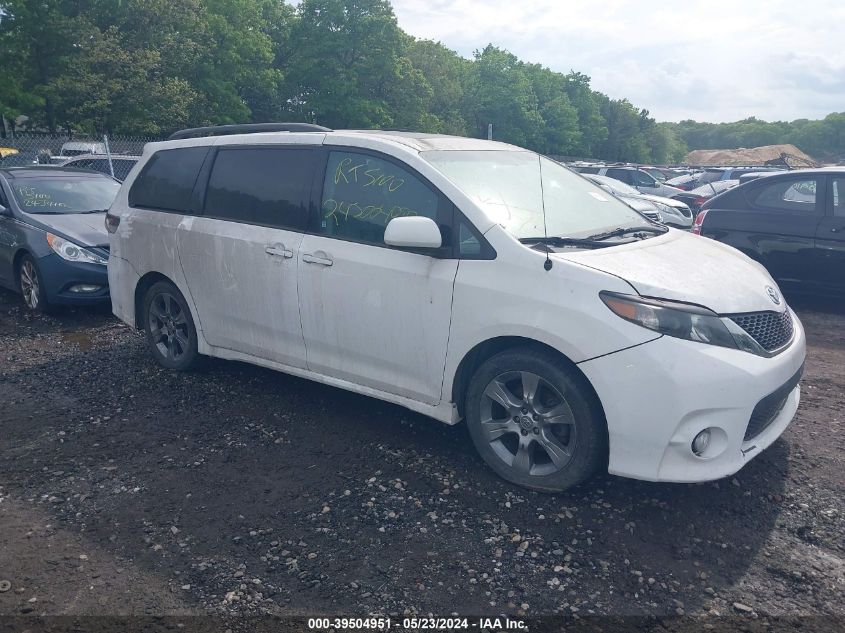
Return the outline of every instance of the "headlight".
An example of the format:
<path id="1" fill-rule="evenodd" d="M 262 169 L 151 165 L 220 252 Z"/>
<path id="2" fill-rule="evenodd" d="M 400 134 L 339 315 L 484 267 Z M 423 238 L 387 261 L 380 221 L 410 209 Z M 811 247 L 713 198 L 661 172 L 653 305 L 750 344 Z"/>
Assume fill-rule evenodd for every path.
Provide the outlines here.
<path id="1" fill-rule="evenodd" d="M 47 241 L 52 250 L 66 261 L 91 263 L 103 265 L 108 264 L 106 259 L 81 246 L 52 234 L 47 232 Z"/>
<path id="2" fill-rule="evenodd" d="M 613 312 L 622 318 L 648 329 L 673 337 L 735 349 L 743 349 L 732 334 L 724 320 L 713 312 L 702 307 L 670 301 L 646 298 L 604 291 L 600 293 L 601 299 Z"/>

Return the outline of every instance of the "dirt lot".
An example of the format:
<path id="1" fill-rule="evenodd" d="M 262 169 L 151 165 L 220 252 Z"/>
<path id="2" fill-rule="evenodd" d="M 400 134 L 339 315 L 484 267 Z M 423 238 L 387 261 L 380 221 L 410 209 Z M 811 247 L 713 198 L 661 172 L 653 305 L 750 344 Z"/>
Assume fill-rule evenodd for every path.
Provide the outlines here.
<path id="1" fill-rule="evenodd" d="M 570 494 L 544 495 L 519 490 L 497 479 L 476 457 L 463 426 L 449 428 L 388 404 L 239 363 L 214 362 L 201 374 L 166 373 L 151 362 L 140 336 L 101 311 L 71 311 L 54 318 L 25 315 L 14 295 L 0 292 L 0 578 L 12 585 L 0 594 L 0 614 L 141 614 L 238 613 L 363 615 L 384 614 L 689 614 L 845 615 L 845 483 L 843 475 L 845 388 L 845 306 L 796 302 L 810 345 L 801 408 L 784 437 L 732 479 L 701 485 L 652 484 L 605 476 Z"/>

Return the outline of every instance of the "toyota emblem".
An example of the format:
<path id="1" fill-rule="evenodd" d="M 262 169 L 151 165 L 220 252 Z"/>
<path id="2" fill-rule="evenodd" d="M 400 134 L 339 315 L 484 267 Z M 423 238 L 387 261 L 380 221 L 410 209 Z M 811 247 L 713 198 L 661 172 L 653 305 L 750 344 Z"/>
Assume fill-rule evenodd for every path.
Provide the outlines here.
<path id="1" fill-rule="evenodd" d="M 766 291 L 768 295 L 772 302 L 776 305 L 780 305 L 781 301 L 780 297 L 778 293 L 774 288 L 770 286 L 766 286 Z"/>

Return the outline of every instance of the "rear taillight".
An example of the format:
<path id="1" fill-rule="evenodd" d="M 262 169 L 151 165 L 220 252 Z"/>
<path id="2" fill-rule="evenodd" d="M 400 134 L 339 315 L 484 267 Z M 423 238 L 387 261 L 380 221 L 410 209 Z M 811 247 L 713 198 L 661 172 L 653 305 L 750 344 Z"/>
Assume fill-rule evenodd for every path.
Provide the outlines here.
<path id="1" fill-rule="evenodd" d="M 105 217 L 105 227 L 108 233 L 112 234 L 116 232 L 120 223 L 120 217 L 107 213 Z"/>
<path id="2" fill-rule="evenodd" d="M 708 212 L 707 210 L 701 210 L 696 216 L 692 229 L 692 233 L 697 235 L 701 235 L 701 233 L 703 222 Z"/>

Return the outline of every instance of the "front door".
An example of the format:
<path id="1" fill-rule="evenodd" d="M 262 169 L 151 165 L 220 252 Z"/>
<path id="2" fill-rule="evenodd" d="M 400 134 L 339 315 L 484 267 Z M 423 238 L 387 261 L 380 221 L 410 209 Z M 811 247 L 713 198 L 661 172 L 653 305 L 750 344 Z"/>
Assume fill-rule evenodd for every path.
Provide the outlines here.
<path id="1" fill-rule="evenodd" d="M 814 277 L 815 239 L 817 228 L 824 215 L 824 179 L 813 175 L 801 175 L 798 171 L 793 178 L 764 179 L 746 194 L 749 205 L 748 209 L 736 212 L 736 230 L 746 232 L 746 237 L 772 276 L 780 282 L 796 284 L 812 281 Z"/>
<path id="2" fill-rule="evenodd" d="M 180 260 L 198 315 L 203 336 L 210 345 L 241 352 L 296 367 L 306 368 L 305 349 L 301 331 L 297 279 L 298 254 L 307 217 L 311 183 L 317 160 L 317 150 L 305 148 L 231 146 L 219 149 L 209 176 L 202 217 L 187 218 L 180 224 L 177 240 Z"/>
<path id="3" fill-rule="evenodd" d="M 451 315 L 452 292 L 458 264 L 447 245 L 437 252 L 427 253 L 389 248 L 383 242 L 385 227 L 392 217 L 415 215 L 429 216 L 447 229 L 451 221 L 451 205 L 444 201 L 430 184 L 392 160 L 374 154 L 330 150 L 321 198 L 321 206 L 313 231 L 302 239 L 298 271 L 302 324 L 309 369 L 328 376 L 432 404 L 440 402 Z"/>
<path id="4" fill-rule="evenodd" d="M 819 284 L 825 289 L 840 293 L 845 293 L 845 177 L 828 177 L 830 183 L 828 199 L 827 212 L 819 224 L 816 235 L 817 277 Z"/>

